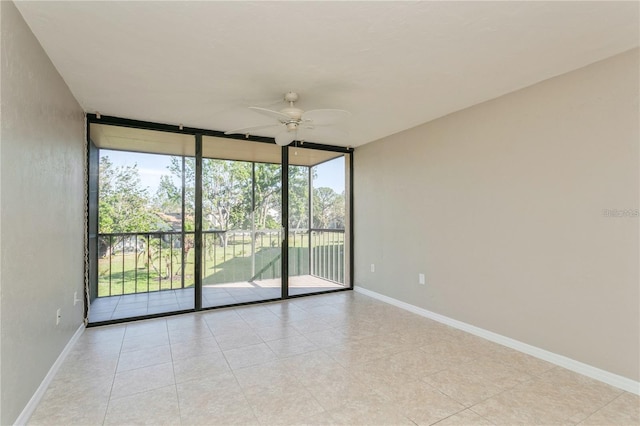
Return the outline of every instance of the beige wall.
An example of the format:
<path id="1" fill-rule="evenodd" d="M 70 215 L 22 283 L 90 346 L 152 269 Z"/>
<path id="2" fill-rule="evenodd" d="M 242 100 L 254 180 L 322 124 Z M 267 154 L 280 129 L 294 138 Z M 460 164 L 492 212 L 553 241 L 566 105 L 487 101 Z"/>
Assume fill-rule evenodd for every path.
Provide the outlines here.
<path id="1" fill-rule="evenodd" d="M 604 217 L 603 209 L 639 209 L 639 55 L 637 49 L 358 148 L 355 154 L 355 284 L 400 300 L 632 379 L 640 380 L 640 323 L 638 217 Z M 418 273 L 426 273 L 427 286 L 418 285 Z M 374 263 L 377 271 L 370 273 L 370 264 Z"/>
<path id="2" fill-rule="evenodd" d="M 69 340 L 82 322 L 82 302 L 73 307 L 74 290 L 81 296 L 83 287 L 84 123 L 83 112 L 11 1 L 1 1 L 0 5 L 2 56 L 1 75 L 2 111 L 0 157 L 0 202 L 2 207 L 0 223 L 1 317 L 1 408 L 0 424 L 12 424 L 24 408 Z M 56 308 L 62 309 L 61 325 L 55 326 Z"/>

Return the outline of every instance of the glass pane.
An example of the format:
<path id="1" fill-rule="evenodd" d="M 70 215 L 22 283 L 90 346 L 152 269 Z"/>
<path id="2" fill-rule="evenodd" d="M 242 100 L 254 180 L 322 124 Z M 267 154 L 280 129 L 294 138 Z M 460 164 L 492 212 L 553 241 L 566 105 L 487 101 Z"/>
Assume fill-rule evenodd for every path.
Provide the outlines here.
<path id="1" fill-rule="evenodd" d="M 202 259 L 203 307 L 221 306 L 262 300 L 275 299 L 281 296 L 281 182 L 281 165 L 276 163 L 243 160 L 255 154 L 255 143 L 235 140 L 230 148 L 228 140 L 205 136 L 203 140 L 203 151 L 211 158 L 203 158 L 202 185 L 203 255 Z M 277 145 L 261 147 L 260 154 L 272 159 L 280 149 Z M 212 156 L 224 156 L 225 154 L 236 159 L 214 158 Z"/>
<path id="2" fill-rule="evenodd" d="M 309 275 L 309 269 L 310 265 L 309 260 L 309 237 L 310 207 L 309 202 L 310 180 L 310 167 L 298 165 L 289 165 L 289 245 L 288 252 L 289 258 L 288 262 L 289 268 L 289 294 L 296 294 L 296 283 L 300 283 L 303 279 Z"/>
<path id="3" fill-rule="evenodd" d="M 183 157 L 102 149 L 99 155 L 98 196 L 98 273 L 97 298 L 92 302 L 90 320 L 94 322 L 163 313 L 193 308 L 193 263 L 189 264 L 189 257 L 193 258 L 193 234 L 183 234 L 182 200 L 183 196 Z M 188 228 L 189 219 L 185 218 L 184 229 Z"/>
<path id="4" fill-rule="evenodd" d="M 300 165 L 289 166 L 289 210 L 290 214 L 289 247 L 289 295 L 295 295 L 334 290 L 348 286 L 345 270 L 346 258 L 346 226 L 348 222 L 346 209 L 347 190 L 347 175 L 345 155 L 334 153 L 320 152 L 291 146 L 289 156 Z M 321 162 L 313 163 L 314 158 Z"/>

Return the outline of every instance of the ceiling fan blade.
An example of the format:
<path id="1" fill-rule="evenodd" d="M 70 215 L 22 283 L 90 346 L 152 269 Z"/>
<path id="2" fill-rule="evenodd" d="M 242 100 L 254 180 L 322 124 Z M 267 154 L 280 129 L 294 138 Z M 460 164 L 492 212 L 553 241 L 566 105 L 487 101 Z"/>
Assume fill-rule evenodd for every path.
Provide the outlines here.
<path id="1" fill-rule="evenodd" d="M 250 127 L 243 128 L 226 131 L 224 134 L 226 135 L 235 134 L 252 134 L 257 131 L 270 129 L 274 130 L 280 128 L 283 124 L 269 124 L 271 125 L 266 125 Z"/>
<path id="2" fill-rule="evenodd" d="M 276 119 L 281 122 L 286 122 L 290 120 L 291 118 L 287 115 L 283 113 L 276 111 L 264 108 L 258 107 L 248 107 L 252 110 L 259 113 Z"/>
<path id="3" fill-rule="evenodd" d="M 305 112 L 302 116 L 302 121 L 311 121 L 315 125 L 328 125 L 336 123 L 344 120 L 350 117 L 351 113 L 347 111 L 338 109 L 318 109 Z"/>

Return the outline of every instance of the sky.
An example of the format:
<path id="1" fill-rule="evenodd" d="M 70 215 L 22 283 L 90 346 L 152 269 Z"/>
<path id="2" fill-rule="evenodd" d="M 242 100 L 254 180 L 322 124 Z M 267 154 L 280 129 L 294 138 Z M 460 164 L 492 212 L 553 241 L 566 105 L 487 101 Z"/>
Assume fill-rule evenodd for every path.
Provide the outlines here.
<path id="1" fill-rule="evenodd" d="M 155 194 L 159 184 L 162 175 L 170 175 L 168 168 L 171 156 L 155 154 L 147 154 L 121 151 L 101 150 L 99 155 L 107 156 L 115 166 L 131 165 L 136 164 L 140 174 L 142 185 L 149 188 L 149 194 Z M 317 173 L 317 177 L 314 181 L 314 188 L 325 187 L 329 187 L 338 193 L 342 193 L 345 188 L 345 164 L 344 157 L 338 158 L 316 166 Z"/>

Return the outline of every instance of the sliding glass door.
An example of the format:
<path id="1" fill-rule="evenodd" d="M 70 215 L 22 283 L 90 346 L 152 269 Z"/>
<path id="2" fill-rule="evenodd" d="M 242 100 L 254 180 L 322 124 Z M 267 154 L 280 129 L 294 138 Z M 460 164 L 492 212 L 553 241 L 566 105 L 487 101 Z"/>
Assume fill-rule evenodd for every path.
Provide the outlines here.
<path id="1" fill-rule="evenodd" d="M 282 220 L 281 209 L 282 167 L 280 163 L 281 148 L 277 146 L 211 137 L 203 137 L 202 186 L 202 308 L 276 299 L 282 296 L 281 274 Z"/>
<path id="2" fill-rule="evenodd" d="M 99 323 L 284 298 L 350 288 L 350 180 L 351 155 L 349 151 L 296 142 L 286 148 L 267 141 L 259 142 L 178 130 L 151 130 L 153 123 L 144 128 L 123 124 L 103 123 L 98 117 L 89 122 L 89 275 L 90 323 Z"/>
<path id="3" fill-rule="evenodd" d="M 91 259 L 89 294 L 90 303 L 89 318 L 90 322 L 100 322 L 170 313 L 194 308 L 194 207 L 193 203 L 194 181 L 186 177 L 189 170 L 193 169 L 194 137 L 187 135 L 172 135 L 162 132 L 96 124 L 90 125 L 93 160 L 89 198 L 90 223 L 96 223 L 89 235 Z"/>

